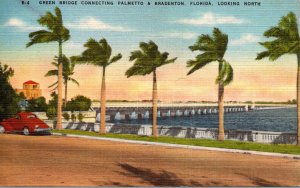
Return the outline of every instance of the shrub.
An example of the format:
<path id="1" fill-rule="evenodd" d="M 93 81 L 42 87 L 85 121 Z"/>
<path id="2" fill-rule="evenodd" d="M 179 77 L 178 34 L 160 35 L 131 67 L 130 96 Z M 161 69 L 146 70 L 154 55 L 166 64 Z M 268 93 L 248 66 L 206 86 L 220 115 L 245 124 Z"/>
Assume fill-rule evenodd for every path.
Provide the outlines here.
<path id="1" fill-rule="evenodd" d="M 84 115 L 80 113 L 79 112 L 77 119 L 78 117 L 79 122 L 82 122 L 84 117 Z"/>
<path id="2" fill-rule="evenodd" d="M 69 121 L 70 117 L 70 116 L 66 111 L 65 113 L 64 111 L 63 116 L 66 121 Z"/>
<path id="3" fill-rule="evenodd" d="M 56 116 L 56 111 L 55 107 L 50 107 L 47 109 L 46 116 L 49 118 L 47 119 L 53 120 Z"/>
<path id="4" fill-rule="evenodd" d="M 71 118 L 72 122 L 75 122 L 76 120 L 76 115 L 75 114 L 71 114 Z"/>
<path id="5" fill-rule="evenodd" d="M 66 110 L 73 111 L 85 111 L 89 110 L 89 109 L 91 106 L 91 99 L 88 98 L 84 96 L 80 95 L 76 96 L 76 97 L 71 99 L 71 101 L 68 101 L 66 106 Z"/>
<path id="6" fill-rule="evenodd" d="M 29 99 L 28 102 L 28 106 L 27 110 L 31 112 L 45 112 L 47 109 L 46 99 L 44 97 L 40 97 L 36 99 Z"/>

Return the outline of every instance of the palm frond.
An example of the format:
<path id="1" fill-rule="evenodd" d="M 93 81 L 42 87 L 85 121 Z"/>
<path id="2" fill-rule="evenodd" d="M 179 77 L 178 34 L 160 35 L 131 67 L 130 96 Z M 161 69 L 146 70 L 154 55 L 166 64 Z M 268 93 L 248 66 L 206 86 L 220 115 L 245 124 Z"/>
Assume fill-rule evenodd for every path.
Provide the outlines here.
<path id="1" fill-rule="evenodd" d="M 200 51 L 213 51 L 215 49 L 215 45 L 212 37 L 211 36 L 202 34 L 202 35 L 199 36 L 197 41 L 194 45 L 189 47 L 190 50 L 193 51 L 199 50 Z"/>
<path id="2" fill-rule="evenodd" d="M 122 55 L 120 53 L 111 58 L 110 62 L 108 63 L 110 64 L 116 62 L 122 58 Z"/>
<path id="3" fill-rule="evenodd" d="M 216 46 L 215 50 L 218 55 L 219 59 L 222 60 L 227 49 L 228 41 L 228 35 L 221 32 L 221 30 L 217 28 L 214 28 L 213 32 L 213 36 L 215 43 L 215 48 Z"/>
<path id="4" fill-rule="evenodd" d="M 110 45 L 108 43 L 105 38 L 102 38 L 98 43 L 95 39 L 91 38 L 84 44 L 84 47 L 86 47 L 86 51 L 85 49 L 80 56 L 75 56 L 71 57 L 71 61 L 75 63 L 82 64 L 91 64 L 97 66 L 105 67 L 121 59 L 122 55 L 120 53 L 111 58 L 112 53 L 112 49 Z"/>
<path id="5" fill-rule="evenodd" d="M 271 56 L 270 55 L 269 51 L 264 51 L 262 52 L 257 54 L 256 60 L 260 60 L 264 58 Z"/>
<path id="6" fill-rule="evenodd" d="M 189 67 L 193 66 L 197 64 L 198 61 L 200 63 L 205 62 L 209 62 L 207 63 L 211 62 L 216 61 L 218 60 L 218 56 L 215 52 L 211 51 L 213 52 L 207 52 L 200 54 L 196 56 L 195 61 L 188 61 L 187 66 L 188 67 Z"/>
<path id="7" fill-rule="evenodd" d="M 65 84 L 69 81 L 71 81 L 76 84 L 79 85 L 79 83 L 74 79 L 70 77 L 74 74 L 75 61 L 71 61 L 68 57 L 63 54 L 62 57 L 63 71 L 62 75 L 63 75 L 64 84 Z M 50 76 L 58 76 L 58 69 L 53 69 L 55 70 L 49 70 L 46 74 L 45 76 L 47 77 Z M 58 68 L 58 62 L 57 64 L 58 59 L 56 55 L 54 59 L 55 62 L 52 62 L 53 65 L 57 68 Z M 56 84 L 49 86 L 52 87 Z M 71 58 L 73 58 L 72 56 Z"/>
<path id="8" fill-rule="evenodd" d="M 234 76 L 234 72 L 232 67 L 228 62 L 226 65 L 226 78 L 223 82 L 223 85 L 226 86 L 230 84 L 233 80 Z"/>
<path id="9" fill-rule="evenodd" d="M 55 70 L 49 70 L 45 75 L 45 77 L 54 76 L 58 76 L 58 70 L 57 69 Z"/>
<path id="10" fill-rule="evenodd" d="M 188 73 L 186 74 L 189 75 L 198 70 L 202 68 L 208 64 L 214 61 L 217 61 L 218 59 L 218 57 L 216 53 L 214 52 L 207 52 L 197 55 L 195 60 L 189 60 L 187 63 L 187 67 L 192 67 Z"/>
<path id="11" fill-rule="evenodd" d="M 278 38 L 282 37 L 286 37 L 288 36 L 288 32 L 287 34 L 284 30 L 277 26 L 273 27 L 272 27 L 267 30 L 264 32 L 264 36 L 269 38 L 270 37 L 274 37 Z"/>
<path id="12" fill-rule="evenodd" d="M 58 63 L 56 62 L 52 62 L 51 64 L 56 67 L 58 67 Z"/>
<path id="13" fill-rule="evenodd" d="M 163 61 L 160 66 L 162 66 L 167 64 L 174 63 L 177 59 L 177 57 L 173 58 L 169 60 Z"/>
<path id="14" fill-rule="evenodd" d="M 45 30 L 41 30 L 39 31 L 33 32 L 29 34 L 30 42 L 29 41 L 26 45 L 26 47 L 29 47 L 35 44 L 42 43 L 47 43 L 52 42 L 60 40 L 59 39 L 57 35 L 51 32 Z"/>
<path id="15" fill-rule="evenodd" d="M 58 81 L 56 81 L 56 82 L 49 86 L 47 87 L 50 88 L 58 84 Z M 55 90 L 57 88 L 56 86 Z"/>
<path id="16" fill-rule="evenodd" d="M 64 42 L 68 40 L 69 40 L 70 36 L 69 30 L 63 26 L 62 16 L 60 10 L 57 6 L 55 9 L 55 14 L 57 15 L 54 15 L 50 12 L 46 12 L 46 14 L 42 16 L 38 19 L 38 23 L 43 26 L 47 27 L 49 31 L 45 30 L 36 31 L 29 34 L 30 42 L 26 43 L 26 47 L 29 47 L 35 44 L 42 43 L 47 43 L 56 41 L 57 42 Z"/>
<path id="17" fill-rule="evenodd" d="M 161 53 L 158 49 L 158 46 L 152 41 L 147 42 L 149 43 L 141 42 L 140 43 L 140 49 L 142 50 L 136 50 L 132 52 L 131 51 L 131 55 L 129 59 L 130 61 L 134 61 L 134 65 L 127 70 L 125 74 L 128 78 L 134 75 L 144 75 L 152 73 L 157 68 L 164 65 L 175 62 L 177 58 L 169 59 L 168 58 L 169 54 L 170 53 L 166 52 Z"/>
<path id="18" fill-rule="evenodd" d="M 70 32 L 67 28 L 63 27 L 62 29 L 61 27 L 60 34 L 62 42 L 66 42 L 67 41 L 71 38 L 70 33 Z"/>
<path id="19" fill-rule="evenodd" d="M 139 59 L 143 57 L 143 52 L 139 50 L 138 50 L 131 52 L 131 54 L 129 60 L 130 61 L 132 61 L 139 58 Z"/>
<path id="20" fill-rule="evenodd" d="M 293 54 L 298 53 L 300 53 L 300 40 L 298 41 L 294 41 L 290 43 L 289 47 L 288 52 Z"/>
<path id="21" fill-rule="evenodd" d="M 92 49 L 100 50 L 100 47 L 97 41 L 93 38 L 89 38 L 88 41 L 84 44 L 84 48 L 85 47 L 89 49 L 89 48 Z"/>
<path id="22" fill-rule="evenodd" d="M 48 11 L 47 13 L 46 11 L 46 14 L 42 16 L 38 19 L 38 23 L 43 26 L 45 26 L 50 30 L 54 31 L 56 27 L 58 27 L 57 19 L 52 13 Z"/>
<path id="23" fill-rule="evenodd" d="M 226 66 L 225 61 L 219 61 L 219 66 L 218 75 L 215 81 L 216 84 L 221 83 L 222 83 L 226 73 Z"/>
<path id="24" fill-rule="evenodd" d="M 300 44 L 299 35 L 296 16 L 293 12 L 289 12 L 287 15 L 282 17 L 279 21 L 277 26 L 271 28 L 264 32 L 264 36 L 270 38 L 268 37 L 272 37 L 276 39 L 270 41 L 264 42 L 260 42 L 259 44 L 266 48 L 266 51 L 259 53 L 258 54 L 256 58 L 258 60 L 263 59 L 261 58 L 269 57 L 269 60 L 274 61 L 278 59 L 280 57 L 285 54 L 295 54 L 300 53 Z"/>
<path id="25" fill-rule="evenodd" d="M 219 84 L 220 83 L 224 85 L 222 86 L 226 86 L 230 84 L 233 80 L 233 70 L 232 66 L 226 61 L 224 60 L 220 62 L 220 68 L 218 76 L 215 82 L 217 83 L 215 84 Z"/>
<path id="26" fill-rule="evenodd" d="M 103 58 L 105 58 L 106 61 L 109 61 L 109 59 L 111 56 L 112 51 L 111 47 L 107 42 L 105 38 L 102 38 L 99 42 L 99 43 L 101 46 L 103 50 L 102 54 Z"/>
<path id="27" fill-rule="evenodd" d="M 61 13 L 60 9 L 57 7 L 55 7 L 55 15 L 54 15 L 50 12 L 46 12 L 46 14 L 40 17 L 40 18 L 38 21 L 39 24 L 43 26 L 45 26 L 51 31 L 56 34 L 60 41 L 64 42 L 68 40 L 69 40 L 70 37 L 69 30 L 63 26 L 62 14 Z"/>
<path id="28" fill-rule="evenodd" d="M 192 67 L 187 74 L 191 74 L 197 70 L 201 69 L 203 67 L 211 62 L 216 61 L 222 61 L 225 53 L 227 49 L 228 41 L 228 35 L 222 33 L 220 29 L 214 27 L 213 31 L 212 36 L 203 34 L 199 36 L 197 41 L 194 45 L 189 47 L 191 51 L 194 51 L 198 50 L 204 52 L 204 53 L 197 55 L 195 60 L 189 60 L 187 63 L 187 67 Z"/>
<path id="29" fill-rule="evenodd" d="M 70 59 L 70 61 L 76 64 L 80 64 L 81 60 L 82 57 L 80 56 L 71 56 Z"/>
<path id="30" fill-rule="evenodd" d="M 55 87 L 51 90 L 50 91 L 52 92 L 57 90 L 58 86 Z"/>
<path id="31" fill-rule="evenodd" d="M 78 81 L 74 79 L 69 77 L 68 80 L 74 83 L 79 86 L 79 82 Z"/>
<path id="32" fill-rule="evenodd" d="M 127 77 L 128 78 L 132 76 L 138 75 L 142 75 L 142 76 L 152 73 L 153 69 L 152 67 L 148 67 L 136 65 L 134 65 L 128 69 L 125 73 L 125 74 Z"/>
<path id="33" fill-rule="evenodd" d="M 202 68 L 211 62 L 212 61 L 204 59 L 200 59 L 198 60 L 189 60 L 187 64 L 187 66 L 192 67 L 188 72 L 187 75 L 189 75 L 193 73 L 197 70 L 201 69 Z"/>
<path id="34" fill-rule="evenodd" d="M 286 42 L 281 39 L 280 38 L 270 42 L 266 41 L 268 42 L 259 43 L 266 48 L 269 53 L 268 54 L 269 60 L 274 61 L 276 60 L 283 55 L 287 53 L 289 53 L 290 45 L 291 44 L 284 43 Z"/>
<path id="35" fill-rule="evenodd" d="M 57 24 L 60 28 L 61 27 L 63 26 L 63 23 L 61 11 L 58 7 L 55 7 L 55 11 Z"/>

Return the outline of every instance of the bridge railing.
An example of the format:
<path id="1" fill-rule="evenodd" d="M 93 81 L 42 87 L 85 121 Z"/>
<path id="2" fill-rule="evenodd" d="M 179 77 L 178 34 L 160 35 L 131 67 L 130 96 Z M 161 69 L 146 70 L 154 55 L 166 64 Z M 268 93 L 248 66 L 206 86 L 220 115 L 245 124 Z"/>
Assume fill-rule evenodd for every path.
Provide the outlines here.
<path id="1" fill-rule="evenodd" d="M 233 140 L 251 142 L 267 143 L 278 144 L 296 144 L 296 133 L 273 132 L 263 131 L 258 131 L 236 130 L 225 130 L 225 139 L 229 140 Z M 170 136 L 182 138 L 192 138 L 213 139 L 217 139 L 218 135 L 218 129 L 214 128 L 205 128 L 191 127 L 169 126 L 158 126 L 158 132 L 160 136 Z M 106 132 L 110 133 L 121 134 L 132 134 L 150 136 L 152 133 L 152 125 L 133 125 L 119 124 L 107 123 L 106 128 Z M 68 123 L 64 122 L 62 126 L 66 129 L 71 129 L 89 131 L 99 132 L 99 123 Z"/>

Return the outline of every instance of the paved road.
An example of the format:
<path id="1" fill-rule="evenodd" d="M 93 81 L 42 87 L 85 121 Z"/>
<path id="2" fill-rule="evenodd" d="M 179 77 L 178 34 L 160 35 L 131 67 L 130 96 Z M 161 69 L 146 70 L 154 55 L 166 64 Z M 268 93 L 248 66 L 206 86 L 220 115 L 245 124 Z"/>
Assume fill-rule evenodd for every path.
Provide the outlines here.
<path id="1" fill-rule="evenodd" d="M 124 143 L 76 138 L 71 138 L 56 136 L 33 136 L 11 135 L 0 135 L 0 186 L 17 186 L 21 185 L 32 186 L 64 186 L 68 185 L 103 186 L 181 186 L 291 186 L 300 185 L 300 160 L 282 158 L 218 152 L 174 148 Z"/>

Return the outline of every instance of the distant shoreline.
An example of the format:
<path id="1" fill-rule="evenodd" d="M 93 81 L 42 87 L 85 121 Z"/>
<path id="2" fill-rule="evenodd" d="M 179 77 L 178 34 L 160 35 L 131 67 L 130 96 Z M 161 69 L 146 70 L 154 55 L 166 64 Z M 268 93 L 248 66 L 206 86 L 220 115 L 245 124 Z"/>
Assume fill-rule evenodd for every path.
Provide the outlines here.
<path id="1" fill-rule="evenodd" d="M 107 101 L 107 107 L 150 107 L 152 106 L 152 102 L 150 101 L 145 102 L 137 101 L 134 102 L 130 101 Z M 158 102 L 158 106 L 160 107 L 171 106 L 218 106 L 218 103 L 216 102 L 169 102 Z M 225 106 L 233 106 L 231 105 L 238 106 L 247 106 L 245 105 L 252 106 L 263 106 L 282 107 L 296 107 L 296 104 L 292 104 L 268 103 L 259 104 L 253 103 L 255 104 L 245 103 L 235 103 L 225 102 Z M 96 101 L 93 101 L 92 103 L 92 107 L 98 107 L 100 106 L 100 102 Z"/>

